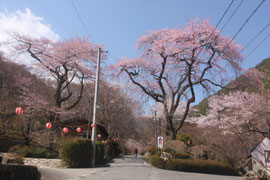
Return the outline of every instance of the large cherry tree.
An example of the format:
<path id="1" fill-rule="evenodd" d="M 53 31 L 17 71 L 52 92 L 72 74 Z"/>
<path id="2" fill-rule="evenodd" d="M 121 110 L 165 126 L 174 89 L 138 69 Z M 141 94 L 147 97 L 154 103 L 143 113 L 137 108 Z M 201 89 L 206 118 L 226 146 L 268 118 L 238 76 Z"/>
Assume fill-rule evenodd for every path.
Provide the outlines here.
<path id="1" fill-rule="evenodd" d="M 35 64 L 44 71 L 50 73 L 52 78 L 54 78 L 55 82 L 54 86 L 55 90 L 54 97 L 55 103 L 55 107 L 59 109 L 59 111 L 65 110 L 69 110 L 75 107 L 79 102 L 82 96 L 83 91 L 84 87 L 84 83 L 86 79 L 91 79 L 94 74 L 96 65 L 97 49 L 97 45 L 91 43 L 85 38 L 79 38 L 79 37 L 67 39 L 68 40 L 54 42 L 48 39 L 43 38 L 39 38 L 39 39 L 26 36 L 18 35 L 14 35 L 15 45 L 15 54 L 26 54 L 28 58 L 34 60 Z M 80 89 L 78 93 L 73 93 L 71 87 L 72 83 L 76 83 L 80 85 Z M 51 118 L 55 118 L 54 114 Z"/>
<path id="2" fill-rule="evenodd" d="M 240 139 L 241 136 L 248 136 L 248 134 L 259 134 L 265 137 L 270 137 L 270 120 L 269 116 L 270 112 L 270 108 L 269 93 L 252 93 L 240 91 L 230 92 L 230 93 L 226 95 L 216 95 L 210 98 L 209 103 L 209 109 L 207 115 L 199 117 L 197 123 L 201 126 L 210 126 L 217 125 L 221 129 L 224 134 L 229 133 L 237 135 Z"/>
<path id="3" fill-rule="evenodd" d="M 217 127 L 223 135 L 230 136 L 234 136 L 238 141 L 240 146 L 245 149 L 247 154 L 250 153 L 250 150 L 257 142 L 253 140 L 257 140 L 263 137 L 270 137 L 270 121 L 269 117 L 270 113 L 270 108 L 269 94 L 264 92 L 262 93 L 251 93 L 243 91 L 234 91 L 236 92 L 231 92 L 225 95 L 223 94 L 212 96 L 209 100 L 209 109 L 206 116 L 202 116 L 197 119 L 197 124 L 200 126 L 209 128 Z"/>
<path id="4" fill-rule="evenodd" d="M 201 21 L 197 18 L 189 21 L 186 25 L 179 28 L 167 28 L 159 30 L 151 31 L 137 39 L 136 47 L 140 53 L 139 58 L 129 59 L 123 59 L 118 63 L 113 66 L 119 69 L 125 77 L 145 94 L 156 102 L 161 103 L 163 107 L 164 117 L 166 121 L 166 134 L 175 140 L 178 130 L 179 132 L 189 113 L 191 104 L 195 102 L 196 96 L 196 87 L 201 87 L 207 90 L 212 87 L 223 87 L 233 76 L 232 74 L 236 73 L 241 69 L 239 65 L 242 60 L 239 50 L 242 48 L 228 37 L 223 37 L 217 29 L 206 20 Z M 180 102 L 185 104 L 182 116 L 175 121 L 174 115 L 178 107 Z"/>

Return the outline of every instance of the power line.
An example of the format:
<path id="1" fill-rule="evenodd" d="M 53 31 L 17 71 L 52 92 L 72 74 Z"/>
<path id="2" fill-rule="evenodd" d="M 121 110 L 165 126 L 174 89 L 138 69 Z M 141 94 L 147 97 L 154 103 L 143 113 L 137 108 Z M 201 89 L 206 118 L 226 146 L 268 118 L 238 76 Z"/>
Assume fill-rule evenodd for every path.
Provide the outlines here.
<path id="1" fill-rule="evenodd" d="M 245 57 L 245 59 L 249 56 L 262 44 L 270 35 L 270 33 L 256 46 L 256 47 L 252 49 L 250 53 Z"/>
<path id="2" fill-rule="evenodd" d="M 262 0 L 262 1 L 250 15 L 240 28 L 238 31 L 231 40 L 230 43 L 226 46 L 227 48 L 234 39 L 235 39 L 242 30 L 247 23 L 251 18 L 257 11 L 260 7 L 265 1 L 266 0 Z"/>
<path id="3" fill-rule="evenodd" d="M 225 11 L 222 16 L 219 20 L 215 27 L 207 39 L 205 43 L 206 44 L 209 40 L 211 36 L 212 36 L 214 32 L 217 28 L 224 17 L 228 11 L 235 0 L 232 0 L 231 2 Z M 198 57 L 202 50 L 202 47 L 199 52 L 194 59 L 196 59 Z"/>
<path id="4" fill-rule="evenodd" d="M 234 15 L 242 4 L 244 0 L 242 0 L 234 11 L 228 19 L 220 31 L 221 33 L 223 30 L 229 22 Z"/>
<path id="5" fill-rule="evenodd" d="M 257 11 L 261 5 L 266 1 L 264 0 L 261 1 L 261 2 L 256 8 L 250 15 L 240 28 L 237 32 L 233 37 L 229 43 L 227 44 L 223 50 L 224 53 L 225 49 L 227 49 L 232 42 L 238 35 L 242 30 L 247 23 L 250 19 Z M 214 59 L 215 60 L 220 57 L 220 54 Z"/>
<path id="6" fill-rule="evenodd" d="M 89 31 L 88 30 L 81 17 L 74 3 L 73 4 L 73 0 L 70 0 L 71 3 L 80 21 L 88 36 L 92 42 L 94 42 L 90 35 Z"/>
<path id="7" fill-rule="evenodd" d="M 118 58 L 116 57 L 110 53 L 107 54 L 116 60 L 120 58 Z"/>
<path id="8" fill-rule="evenodd" d="M 264 31 L 265 31 L 265 30 L 270 24 L 270 22 L 258 33 L 257 34 L 251 41 L 250 40 L 248 44 L 247 42 L 247 44 L 241 51 L 241 52 L 245 50 L 258 36 Z"/>

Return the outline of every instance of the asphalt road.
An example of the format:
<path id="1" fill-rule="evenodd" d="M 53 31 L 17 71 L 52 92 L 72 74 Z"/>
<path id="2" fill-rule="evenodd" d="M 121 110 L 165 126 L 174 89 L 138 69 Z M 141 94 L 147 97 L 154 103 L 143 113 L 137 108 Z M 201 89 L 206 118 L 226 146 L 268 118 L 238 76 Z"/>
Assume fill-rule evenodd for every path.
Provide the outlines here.
<path id="1" fill-rule="evenodd" d="M 226 176 L 212 175 L 197 173 L 189 173 L 173 171 L 164 170 L 155 168 L 148 164 L 140 157 L 136 159 L 132 156 L 124 156 L 126 157 L 114 159 L 114 162 L 111 163 L 109 167 L 92 168 L 72 169 L 67 169 L 45 168 L 38 168 L 41 173 L 41 180 L 239 180 L 243 179 L 242 177 Z"/>

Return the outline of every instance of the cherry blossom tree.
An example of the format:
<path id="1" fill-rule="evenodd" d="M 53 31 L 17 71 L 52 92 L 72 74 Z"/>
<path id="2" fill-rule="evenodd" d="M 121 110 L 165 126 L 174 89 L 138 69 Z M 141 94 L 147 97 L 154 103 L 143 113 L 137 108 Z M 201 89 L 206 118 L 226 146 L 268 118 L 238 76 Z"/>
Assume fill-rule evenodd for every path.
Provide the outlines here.
<path id="1" fill-rule="evenodd" d="M 108 132 L 110 137 L 116 137 L 121 136 L 124 132 L 126 137 L 133 138 L 139 134 L 137 131 L 137 118 L 140 117 L 140 107 L 136 101 L 130 98 L 118 84 L 111 84 L 107 82 L 102 81 L 100 84 L 99 96 L 98 109 L 98 113 L 97 115 L 98 119 L 98 123 L 106 128 Z M 95 89 L 94 83 L 89 83 L 85 85 L 87 90 L 86 92 L 85 90 L 83 96 L 78 106 L 74 109 L 78 111 L 77 115 L 86 119 L 90 118 L 92 120 L 93 109 L 94 93 L 94 87 Z"/>
<path id="2" fill-rule="evenodd" d="M 23 115 L 17 116 L 17 119 L 14 124 L 15 128 L 19 130 L 21 133 L 24 139 L 24 144 L 27 145 L 32 141 L 33 137 L 33 133 L 37 130 L 40 123 L 44 124 L 43 122 L 47 115 L 48 109 L 48 102 L 41 96 L 35 93 L 33 93 L 29 92 L 29 93 L 23 95 L 22 100 L 22 106 L 24 109 L 24 111 Z"/>
<path id="3" fill-rule="evenodd" d="M 15 47 L 15 54 L 27 54 L 29 58 L 35 61 L 37 66 L 50 73 L 55 80 L 55 84 L 54 86 L 55 90 L 54 97 L 55 103 L 55 107 L 61 110 L 69 110 L 75 107 L 79 102 L 82 96 L 83 91 L 84 87 L 84 81 L 87 79 L 91 79 L 94 75 L 96 64 L 97 51 L 97 46 L 91 43 L 85 38 L 73 38 L 63 41 L 54 42 L 48 39 L 42 38 L 38 39 L 26 36 L 18 35 L 17 33 L 14 37 L 16 43 Z M 80 84 L 80 88 L 79 93 L 73 93 L 70 87 L 73 83 Z M 52 118 L 56 117 L 54 115 Z"/>
<path id="4" fill-rule="evenodd" d="M 197 123 L 202 126 L 207 126 L 218 125 L 224 134 L 228 133 L 232 133 L 238 135 L 245 134 L 256 133 L 260 134 L 265 137 L 270 137 L 270 121 L 269 117 L 270 111 L 270 103 L 268 94 L 256 93 L 251 93 L 239 91 L 235 91 L 237 92 L 232 92 L 226 95 L 216 95 L 210 98 L 209 105 L 210 108 L 207 115 L 200 117 Z"/>
<path id="5" fill-rule="evenodd" d="M 16 130 L 21 133 L 24 139 L 24 144 L 29 144 L 32 138 L 32 132 L 36 131 L 36 127 L 39 123 L 38 119 L 39 119 L 49 111 L 48 102 L 46 96 L 43 92 L 44 89 L 50 93 L 50 89 L 33 75 L 29 72 L 26 69 L 23 65 L 19 65 L 12 62 L 8 59 L 2 55 L 0 57 L 0 103 L 0 119 L 1 135 L 5 135 L 5 131 L 9 129 Z M 15 112 L 15 108 L 19 106 L 22 107 L 25 112 L 21 115 L 17 115 Z"/>
<path id="6" fill-rule="evenodd" d="M 268 112 L 268 94 L 262 81 L 266 77 L 264 72 L 261 72 L 256 69 L 252 68 L 247 70 L 244 74 L 235 81 L 229 85 L 233 87 L 231 91 L 226 92 L 220 92 L 208 98 L 208 102 L 209 108 L 206 116 L 201 116 L 196 119 L 195 117 L 194 121 L 201 126 L 213 126 L 218 125 L 221 129 L 224 134 L 229 133 L 233 133 L 238 134 L 251 131 L 251 127 L 255 127 L 254 125 L 258 122 L 257 117 L 261 114 Z M 265 123 L 260 122 L 261 125 L 265 126 Z M 265 132 L 261 132 L 262 134 L 266 134 Z M 256 132 L 254 129 L 252 131 Z M 262 118 L 259 119 L 262 120 Z"/>
<path id="7" fill-rule="evenodd" d="M 0 54 L 0 135 L 4 135 L 6 131 L 10 126 L 10 118 L 14 117 L 16 115 L 14 111 L 15 108 L 17 103 L 16 96 L 19 92 L 20 87 L 15 84 L 14 82 L 16 79 L 13 73 L 19 71 L 13 67 L 11 62 L 7 61 L 5 57 L 4 56 Z"/>
<path id="8" fill-rule="evenodd" d="M 121 74 L 126 74 L 127 79 L 145 94 L 155 101 L 162 104 L 164 116 L 166 120 L 166 134 L 175 140 L 177 132 L 181 129 L 187 117 L 190 110 L 191 103 L 194 103 L 196 98 L 195 87 L 201 87 L 207 90 L 213 87 L 222 87 L 234 76 L 231 74 L 237 75 L 241 69 L 239 65 L 242 60 L 239 50 L 242 48 L 228 37 L 223 37 L 217 29 L 206 20 L 200 21 L 197 17 L 193 20 L 190 20 L 188 24 L 179 28 L 166 29 L 151 31 L 145 35 L 141 36 L 136 43 L 136 47 L 140 53 L 139 58 L 129 59 L 123 59 L 118 63 L 114 65 L 114 68 L 118 68 Z M 180 102 L 185 103 L 184 112 L 177 123 L 173 123 L 175 113 L 178 107 Z"/>
<path id="9" fill-rule="evenodd" d="M 240 86 L 242 90 L 230 91 L 225 93 L 220 93 L 209 98 L 209 108 L 205 116 L 201 116 L 197 118 L 197 124 L 202 127 L 211 128 L 215 127 L 219 129 L 222 134 L 228 136 L 233 136 L 238 139 L 242 149 L 245 149 L 245 154 L 249 154 L 251 149 L 254 145 L 254 140 L 264 137 L 270 137 L 270 124 L 269 115 L 270 111 L 269 106 L 270 105 L 269 98 L 269 92 L 265 87 L 265 78 L 267 78 L 267 74 L 265 74 L 265 71 L 259 71 L 256 69 L 249 69 L 242 77 L 237 80 L 244 80 L 240 82 Z"/>
<path id="10" fill-rule="evenodd" d="M 13 86 L 16 87 L 17 95 L 16 103 L 16 107 L 18 106 L 22 107 L 24 112 L 20 115 L 16 115 L 12 122 L 14 128 L 20 132 L 24 139 L 24 144 L 29 145 L 33 138 L 33 132 L 37 131 L 37 129 L 40 124 L 44 124 L 44 120 L 48 117 L 48 113 L 54 111 L 56 107 L 50 105 L 47 97 L 42 93 L 42 88 L 46 87 L 44 83 L 42 84 L 39 83 L 39 80 L 36 79 L 34 75 L 33 75 L 24 68 L 21 68 L 11 74 L 14 76 Z M 15 115 L 14 107 L 12 109 Z M 45 90 L 50 91 L 50 88 Z"/>

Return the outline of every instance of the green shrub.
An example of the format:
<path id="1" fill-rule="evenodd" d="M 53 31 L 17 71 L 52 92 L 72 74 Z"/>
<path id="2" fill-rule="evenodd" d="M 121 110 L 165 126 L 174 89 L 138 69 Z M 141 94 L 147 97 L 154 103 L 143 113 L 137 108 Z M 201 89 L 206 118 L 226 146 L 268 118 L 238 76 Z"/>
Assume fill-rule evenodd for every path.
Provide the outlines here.
<path id="1" fill-rule="evenodd" d="M 164 152 L 166 152 L 172 155 L 176 154 L 175 153 L 175 151 L 174 150 L 170 148 L 165 146 L 166 147 L 163 147 L 161 151 Z"/>
<path id="2" fill-rule="evenodd" d="M 189 159 L 170 159 L 166 162 L 165 169 L 172 170 L 182 171 L 191 172 L 206 173 L 211 174 L 230 175 L 236 175 L 236 174 L 233 168 L 230 166 L 224 163 L 212 160 L 207 160 Z"/>
<path id="3" fill-rule="evenodd" d="M 68 143 L 70 143 L 79 138 L 76 137 L 76 138 L 69 136 L 64 136 L 60 138 L 58 142 L 58 144 L 59 148 L 64 147 L 62 146 Z"/>
<path id="4" fill-rule="evenodd" d="M 35 147 L 29 146 L 31 147 L 25 146 L 26 147 L 22 148 L 22 153 L 23 153 L 25 157 L 38 158 L 56 158 L 58 157 L 58 153 L 53 151 L 50 151 L 44 148 L 39 147 Z"/>
<path id="5" fill-rule="evenodd" d="M 175 159 L 191 159 L 191 156 L 189 154 L 185 153 L 177 153 L 174 155 Z"/>
<path id="6" fill-rule="evenodd" d="M 186 145 L 188 141 L 189 142 L 191 143 L 189 144 L 192 144 L 192 140 L 190 136 L 191 135 L 185 134 L 179 134 L 178 136 L 177 134 L 176 140 L 184 142 Z"/>
<path id="7" fill-rule="evenodd" d="M 105 145 L 105 159 L 111 159 L 119 155 L 120 154 L 120 150 L 119 145 L 117 142 L 110 140 L 105 141 L 108 142 Z"/>
<path id="8" fill-rule="evenodd" d="M 115 158 L 116 157 L 121 153 L 121 151 L 120 146 L 118 141 L 113 141 L 112 145 L 113 143 L 113 152 L 115 153 L 113 153 Z"/>
<path id="9" fill-rule="evenodd" d="M 166 162 L 161 158 L 159 156 L 155 155 L 154 155 L 149 158 L 149 162 L 154 166 L 158 168 L 159 168 L 163 169 L 165 165 Z"/>
<path id="10" fill-rule="evenodd" d="M 11 146 L 8 151 L 8 152 L 13 153 L 15 153 L 24 147 L 21 145 L 13 145 L 15 146 Z"/>
<path id="11" fill-rule="evenodd" d="M 156 151 L 154 155 L 159 156 L 161 156 L 161 150 L 160 149 L 156 150 Z"/>
<path id="12" fill-rule="evenodd" d="M 154 155 L 155 154 L 157 150 L 155 145 L 153 145 L 148 147 L 147 147 L 146 151 L 150 153 L 152 155 Z"/>
<path id="13" fill-rule="evenodd" d="M 105 145 L 102 143 L 98 142 L 97 144 L 96 142 L 96 146 L 95 159 L 95 163 L 96 165 L 105 163 L 106 159 L 105 158 Z"/>
<path id="14" fill-rule="evenodd" d="M 92 144 L 90 140 L 86 139 L 77 139 L 73 141 L 68 141 L 61 146 L 63 147 L 59 149 L 59 156 L 63 162 L 67 165 L 71 167 L 89 167 L 91 164 Z"/>
<path id="15" fill-rule="evenodd" d="M 58 157 L 58 153 L 47 149 L 45 148 L 34 146 L 22 146 L 16 145 L 18 146 L 14 146 L 9 149 L 9 152 L 11 152 L 19 154 L 21 156 L 33 158 L 56 158 Z"/>

